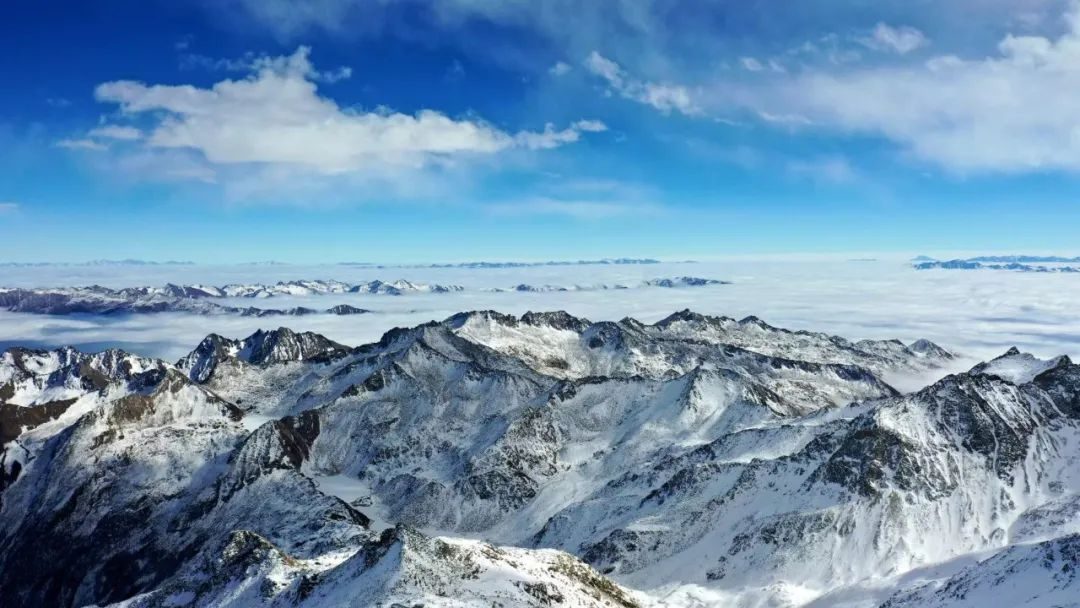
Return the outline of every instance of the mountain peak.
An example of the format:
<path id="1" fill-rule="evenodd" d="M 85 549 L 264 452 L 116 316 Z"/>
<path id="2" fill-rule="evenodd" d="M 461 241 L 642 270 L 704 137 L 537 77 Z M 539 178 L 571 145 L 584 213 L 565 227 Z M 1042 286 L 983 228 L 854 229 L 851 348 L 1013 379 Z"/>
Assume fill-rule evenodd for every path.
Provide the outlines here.
<path id="1" fill-rule="evenodd" d="M 229 339 L 216 334 L 210 334 L 189 354 L 177 362 L 177 367 L 182 370 L 195 382 L 204 383 L 210 380 L 218 366 L 225 361 L 233 360 L 258 366 L 294 361 L 324 361 L 340 357 L 348 353 L 350 349 L 319 334 L 311 332 L 298 333 L 285 326 L 272 330 L 259 329 L 242 340 Z"/>
<path id="2" fill-rule="evenodd" d="M 523 315 L 520 320 L 523 324 L 537 326 L 549 327 L 555 329 L 568 330 L 580 333 L 586 329 L 592 323 L 588 320 L 576 317 L 564 311 L 541 312 L 528 312 Z"/>
<path id="3" fill-rule="evenodd" d="M 923 338 L 919 338 L 907 346 L 911 351 L 924 356 L 928 356 L 943 359 L 952 359 L 956 357 L 950 352 L 932 341 Z"/>

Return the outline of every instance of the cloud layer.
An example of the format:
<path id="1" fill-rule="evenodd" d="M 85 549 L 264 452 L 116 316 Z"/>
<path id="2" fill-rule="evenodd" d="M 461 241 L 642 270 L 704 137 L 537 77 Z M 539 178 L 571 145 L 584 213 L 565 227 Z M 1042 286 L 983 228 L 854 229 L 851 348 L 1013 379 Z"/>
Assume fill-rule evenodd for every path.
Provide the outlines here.
<path id="1" fill-rule="evenodd" d="M 628 315 L 650 323 L 682 308 L 739 318 L 754 314 L 777 326 L 828 332 L 851 338 L 899 338 L 905 342 L 924 337 L 978 359 L 996 356 L 1014 344 L 1042 356 L 1065 354 L 1080 358 L 1080 317 L 1074 304 L 1080 295 L 1080 284 L 1074 276 L 984 272 L 914 271 L 904 259 L 861 262 L 836 260 L 772 261 L 743 259 L 721 262 L 635 266 L 546 267 L 480 270 L 454 269 L 400 269 L 400 276 L 413 281 L 464 285 L 469 291 L 452 294 L 388 297 L 353 295 L 276 299 L 275 306 L 321 307 L 344 302 L 379 313 L 348 318 L 323 315 L 276 320 L 184 315 L 139 315 L 123 318 L 52 318 L 0 312 L 0 343 L 37 345 L 80 344 L 99 348 L 120 344 L 137 352 L 175 359 L 189 350 L 210 331 L 236 337 L 285 322 L 294 329 L 318 331 L 344 344 L 356 345 L 376 340 L 390 327 L 414 325 L 464 310 L 491 309 L 520 314 L 530 310 L 564 310 L 594 320 L 616 320 Z M 47 285 L 97 283 L 114 286 L 172 282 L 183 283 L 269 282 L 318 276 L 356 282 L 376 278 L 371 269 L 346 267 L 250 266 L 182 266 L 165 268 L 47 268 L 7 269 L 8 283 Z M 612 292 L 484 293 L 477 290 L 520 283 L 541 284 L 630 283 L 658 276 L 692 275 L 733 281 L 730 285 L 689 289 L 651 290 L 646 297 L 612 297 Z"/>

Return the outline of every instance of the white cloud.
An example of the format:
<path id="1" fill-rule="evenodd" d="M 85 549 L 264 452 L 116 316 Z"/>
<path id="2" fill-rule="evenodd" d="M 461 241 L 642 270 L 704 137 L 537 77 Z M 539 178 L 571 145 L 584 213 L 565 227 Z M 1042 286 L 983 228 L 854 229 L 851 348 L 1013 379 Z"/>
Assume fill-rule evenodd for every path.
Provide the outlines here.
<path id="1" fill-rule="evenodd" d="M 558 61 L 548 69 L 549 74 L 556 76 L 561 76 L 566 74 L 572 70 L 572 67 L 568 64 L 562 61 Z"/>
<path id="2" fill-rule="evenodd" d="M 142 139 L 142 132 L 136 128 L 128 126 L 112 125 L 107 125 L 90 130 L 89 135 L 92 137 L 131 141 Z"/>
<path id="3" fill-rule="evenodd" d="M 903 55 L 929 44 L 929 39 L 919 30 L 908 26 L 894 27 L 879 21 L 869 36 L 857 39 L 857 41 L 867 47 L 875 50 L 892 52 Z"/>
<path id="4" fill-rule="evenodd" d="M 477 118 L 454 119 L 432 109 L 406 114 L 389 110 L 365 111 L 344 108 L 318 92 L 316 81 L 334 79 L 312 68 L 307 47 L 301 47 L 291 56 L 254 58 L 251 74 L 244 79 L 220 81 L 209 88 L 186 85 L 150 85 L 133 81 L 114 81 L 99 85 L 94 93 L 100 102 L 117 104 L 125 115 L 142 115 L 156 122 L 144 141 L 151 149 L 183 149 L 199 152 L 211 165 L 275 164 L 330 175 L 361 171 L 375 171 L 389 166 L 418 168 L 463 156 L 490 155 L 513 148 L 548 149 L 579 140 L 581 131 L 591 130 L 574 125 L 560 131 L 550 124 L 541 132 L 508 133 Z"/>
<path id="5" fill-rule="evenodd" d="M 347 66 L 342 66 L 336 69 L 317 73 L 312 77 L 317 81 L 331 84 L 351 78 L 352 74 L 352 69 Z"/>
<path id="6" fill-rule="evenodd" d="M 621 89 L 624 87 L 622 71 L 619 65 L 613 61 L 604 57 L 594 50 L 585 60 L 585 67 L 595 74 L 608 81 L 609 84 L 617 89 Z"/>
<path id="7" fill-rule="evenodd" d="M 66 139 L 62 139 L 56 142 L 56 146 L 67 149 L 76 150 L 103 151 L 107 149 L 106 145 L 88 138 L 70 138 Z"/>
<path id="8" fill-rule="evenodd" d="M 1066 16 L 1067 31 L 1056 38 L 1008 35 L 1001 41 L 995 54 L 986 58 L 965 59 L 945 54 L 917 64 L 807 70 L 790 78 L 763 80 L 742 87 L 720 82 L 713 90 L 711 109 L 745 108 L 772 123 L 879 135 L 902 146 L 913 157 L 957 173 L 999 172 L 1080 171 L 1080 11 L 1074 9 Z"/>
<path id="9" fill-rule="evenodd" d="M 700 109 L 692 98 L 688 89 L 682 86 L 638 80 L 627 75 L 617 63 L 593 51 L 585 60 L 584 65 L 592 73 L 605 80 L 610 88 L 624 97 L 653 107 L 666 114 L 675 111 L 688 115 L 700 115 Z"/>
<path id="10" fill-rule="evenodd" d="M 581 129 L 575 126 L 557 131 L 553 124 L 547 123 L 543 132 L 521 132 L 514 136 L 513 140 L 516 145 L 529 149 L 538 150 L 555 148 L 565 144 L 576 142 L 580 139 L 580 132 L 586 129 Z"/>
<path id="11" fill-rule="evenodd" d="M 579 131 L 586 132 L 602 132 L 607 130 L 606 124 L 597 120 L 581 120 L 573 123 L 573 128 Z"/>
<path id="12" fill-rule="evenodd" d="M 0 215 L 12 214 L 16 212 L 20 209 L 20 205 L 18 203 L 9 201 L 0 202 Z"/>

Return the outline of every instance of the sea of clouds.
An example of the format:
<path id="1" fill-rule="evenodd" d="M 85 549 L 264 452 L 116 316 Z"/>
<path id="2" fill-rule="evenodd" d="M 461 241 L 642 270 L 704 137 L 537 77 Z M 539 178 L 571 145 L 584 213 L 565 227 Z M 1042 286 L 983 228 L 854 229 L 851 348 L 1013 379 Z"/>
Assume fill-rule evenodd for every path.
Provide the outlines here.
<path id="1" fill-rule="evenodd" d="M 914 270 L 905 258 L 858 261 L 821 258 L 807 259 L 737 260 L 647 265 L 602 265 L 483 269 L 441 268 L 371 268 L 348 266 L 243 265 L 223 266 L 76 266 L 8 267 L 0 269 L 0 287 L 49 287 L 97 284 L 113 287 L 183 283 L 212 284 L 266 282 L 295 279 L 333 279 L 351 282 L 398 279 L 465 286 L 465 292 L 394 296 L 350 294 L 234 301 L 239 304 L 279 308 L 306 306 L 320 309 L 343 303 L 377 311 L 367 315 L 252 318 L 223 315 L 158 314 L 60 317 L 0 312 L 0 348 L 16 345 L 39 347 L 71 345 L 91 351 L 115 346 L 140 354 L 175 360 L 192 349 L 209 332 L 240 338 L 258 329 L 286 325 L 297 331 L 314 331 L 350 346 L 377 340 L 387 329 L 443 319 L 459 311 L 489 309 L 518 315 L 527 311 L 562 310 L 593 320 L 616 320 L 628 316 L 651 323 L 679 309 L 738 318 L 753 314 L 776 326 L 827 332 L 853 339 L 871 338 L 930 339 L 965 356 L 965 361 L 995 357 L 1013 345 L 1043 357 L 1066 354 L 1080 359 L 1080 276 L 986 271 Z M 730 285 L 675 289 L 643 288 L 626 290 L 529 293 L 493 293 L 485 289 L 508 288 L 521 283 L 563 285 L 632 284 L 651 278 L 691 276 L 732 281 Z"/>

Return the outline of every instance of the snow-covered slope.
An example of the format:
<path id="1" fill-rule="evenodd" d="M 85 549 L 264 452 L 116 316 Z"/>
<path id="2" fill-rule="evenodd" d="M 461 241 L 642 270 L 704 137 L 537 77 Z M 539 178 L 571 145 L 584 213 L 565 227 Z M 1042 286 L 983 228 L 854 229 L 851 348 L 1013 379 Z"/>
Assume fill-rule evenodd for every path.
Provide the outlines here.
<path id="1" fill-rule="evenodd" d="M 883 608 L 979 608 L 987 606 L 1008 606 L 1012 608 L 1041 608 L 1077 606 L 1080 602 L 1080 535 L 1073 534 L 1038 543 L 1018 544 L 944 579 L 923 584 L 912 590 L 903 590 L 883 604 Z"/>
<path id="2" fill-rule="evenodd" d="M 1007 596 L 1030 605 L 1068 596 L 1080 497 L 1080 368 L 1064 357 L 1045 362 L 1014 352 L 903 396 L 880 379 L 882 374 L 924 372 L 949 363 L 953 355 L 931 342 L 862 341 L 776 328 L 752 316 L 740 321 L 682 311 L 649 326 L 632 319 L 596 323 L 559 312 L 512 316 L 480 311 L 386 333 L 379 342 L 351 349 L 314 334 L 277 329 L 234 340 L 211 334 L 176 366 L 119 353 L 8 350 L 0 360 L 0 404 L 5 440 L 0 491 L 0 585 L 7 605 L 78 605 L 124 601 L 131 605 L 521 605 L 622 606 L 720 597 L 737 605 L 796 605 L 874 584 L 892 585 L 874 599 L 900 605 L 965 605 L 966 597 L 992 597 L 1012 575 L 1053 583 L 1053 593 Z M 981 559 L 928 580 L 903 577 L 975 556 Z"/>
<path id="3" fill-rule="evenodd" d="M 257 533 L 244 530 L 234 532 L 218 552 L 211 553 L 186 575 L 171 580 L 162 587 L 114 606 L 155 608 L 182 605 L 207 606 L 290 606 L 313 607 L 428 606 L 435 608 L 464 608 L 478 606 L 516 606 L 534 608 L 556 605 L 571 608 L 638 608 L 640 595 L 621 588 L 566 553 L 498 547 L 476 541 L 427 537 L 403 526 L 386 529 L 379 538 L 347 556 L 307 559 L 293 557 Z"/>

